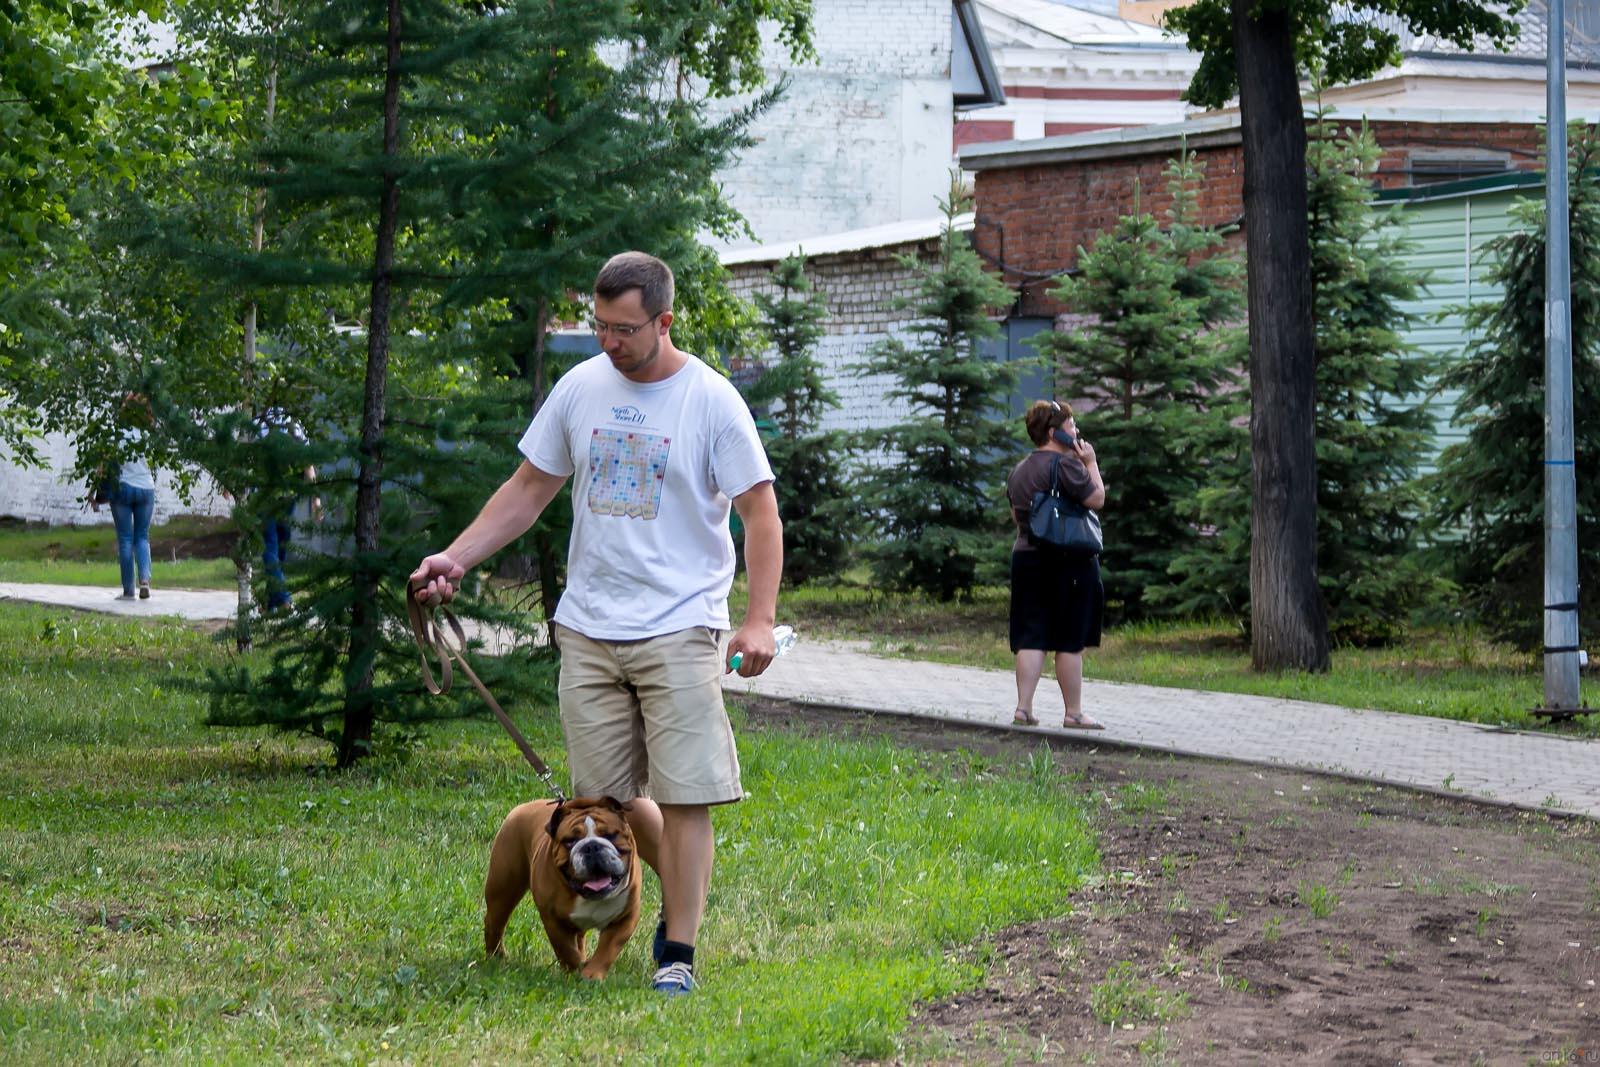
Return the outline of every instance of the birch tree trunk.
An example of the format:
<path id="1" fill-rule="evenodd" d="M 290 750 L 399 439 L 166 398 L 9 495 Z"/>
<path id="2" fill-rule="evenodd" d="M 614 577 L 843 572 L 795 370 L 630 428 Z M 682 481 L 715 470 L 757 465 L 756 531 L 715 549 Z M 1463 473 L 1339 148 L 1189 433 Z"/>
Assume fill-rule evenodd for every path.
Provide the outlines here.
<path id="1" fill-rule="evenodd" d="M 252 560 L 247 548 L 253 532 L 240 530 L 234 559 L 237 593 L 235 634 L 237 651 L 243 653 L 252 650 L 253 640 L 250 620 L 252 604 Z M 243 403 L 247 412 L 252 414 L 256 397 L 255 380 L 258 304 L 252 299 L 247 308 L 244 320 L 242 371 L 246 388 Z M 251 251 L 258 256 L 264 247 L 264 228 L 266 205 L 266 189 L 257 189 L 252 198 L 252 224 Z M 268 69 L 266 99 L 263 129 L 270 130 L 275 116 L 278 68 L 275 56 Z M 239 486 L 235 488 L 235 514 L 246 503 L 250 487 Z M 269 10 L 276 32 L 279 7 L 275 1 Z"/>

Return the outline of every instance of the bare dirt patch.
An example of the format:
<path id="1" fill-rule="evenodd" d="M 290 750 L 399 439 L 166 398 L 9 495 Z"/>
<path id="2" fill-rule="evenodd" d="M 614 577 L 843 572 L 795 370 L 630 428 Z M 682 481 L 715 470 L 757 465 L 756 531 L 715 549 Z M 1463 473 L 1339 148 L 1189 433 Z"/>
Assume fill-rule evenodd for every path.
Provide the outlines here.
<path id="1" fill-rule="evenodd" d="M 219 524 L 198 528 L 181 535 L 171 535 L 155 530 L 151 539 L 151 553 L 154 558 L 167 559 L 216 559 L 227 558 L 235 551 L 239 535 L 230 525 Z"/>
<path id="2" fill-rule="evenodd" d="M 239 534 L 228 520 L 218 517 L 184 516 L 151 529 L 150 544 L 152 558 L 158 560 L 227 558 L 235 551 Z M 27 548 L 31 557 L 55 561 L 99 560 L 104 558 L 109 543 L 114 554 L 115 536 L 109 524 L 87 532 L 81 529 L 51 527 L 46 523 L 26 522 L 7 516 L 0 516 L 0 532 L 42 532 L 45 537 Z"/>
<path id="3" fill-rule="evenodd" d="M 1048 742 L 1071 790 L 1090 807 L 1100 836 L 1104 875 L 1072 897 L 1070 915 L 1000 932 L 973 952 L 990 963 L 986 986 L 946 1002 L 922 1006 L 913 1021 L 904 1063 L 1126 1062 L 1391 1064 L 1398 1063 L 1600 1063 L 1600 827 L 1588 820 L 1569 820 L 1300 772 L 1144 754 L 1074 737 Z M 809 708 L 759 698 L 747 702 L 752 727 L 886 735 L 915 747 L 975 749 L 1020 760 L 1044 743 L 1038 735 Z"/>

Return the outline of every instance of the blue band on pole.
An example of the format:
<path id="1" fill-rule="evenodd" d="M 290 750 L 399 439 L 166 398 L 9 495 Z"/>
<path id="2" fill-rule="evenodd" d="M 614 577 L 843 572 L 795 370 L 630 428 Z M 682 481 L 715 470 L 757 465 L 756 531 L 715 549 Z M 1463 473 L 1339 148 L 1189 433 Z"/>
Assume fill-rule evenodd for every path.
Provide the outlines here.
<path id="1" fill-rule="evenodd" d="M 1569 459 L 1567 460 L 1545 460 L 1544 464 L 1548 466 L 1574 466 L 1574 461 Z"/>

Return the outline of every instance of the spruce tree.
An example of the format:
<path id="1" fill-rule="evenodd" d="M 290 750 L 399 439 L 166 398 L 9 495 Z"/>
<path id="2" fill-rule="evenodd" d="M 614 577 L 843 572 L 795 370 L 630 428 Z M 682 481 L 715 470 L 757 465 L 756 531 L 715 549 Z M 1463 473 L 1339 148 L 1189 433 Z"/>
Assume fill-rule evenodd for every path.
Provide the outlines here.
<path id="1" fill-rule="evenodd" d="M 1382 152 L 1369 128 L 1338 130 L 1322 114 L 1312 126 L 1307 158 L 1317 388 L 1316 437 L 1318 484 L 1318 575 L 1326 604 L 1330 635 L 1339 641 L 1367 642 L 1391 639 L 1402 630 L 1431 582 L 1414 554 L 1417 528 L 1424 506 L 1416 469 L 1434 431 L 1422 399 L 1436 364 L 1402 338 L 1414 318 L 1401 304 L 1416 298 L 1421 282 L 1405 261 L 1411 246 L 1397 211 L 1373 208 L 1371 180 Z"/>
<path id="2" fill-rule="evenodd" d="M 1051 295 L 1089 322 L 1077 331 L 1043 334 L 1038 345 L 1055 366 L 1059 393 L 1080 408 L 1079 429 L 1095 447 L 1110 490 L 1105 510 L 1106 548 L 1102 560 L 1109 612 L 1117 618 L 1138 619 L 1156 610 L 1148 593 L 1166 582 L 1172 563 L 1201 536 L 1192 520 L 1198 492 L 1207 483 L 1212 444 L 1228 423 L 1217 403 L 1236 383 L 1237 332 L 1212 327 L 1238 311 L 1237 267 L 1226 257 L 1212 258 L 1222 239 L 1193 222 L 1193 187 L 1201 178 L 1197 167 L 1182 158 L 1167 173 L 1175 196 L 1165 232 L 1155 216 L 1136 209 L 1078 253 L 1079 274 L 1065 278 Z"/>
<path id="3" fill-rule="evenodd" d="M 1019 435 L 1005 420 L 1007 399 L 1019 377 L 1014 365 L 980 358 L 977 343 L 999 332 L 989 313 L 1014 299 L 1010 289 L 984 269 L 966 234 L 956 231 L 953 221 L 968 202 L 957 184 L 943 205 L 946 219 L 936 260 L 924 263 L 914 256 L 901 256 L 901 263 L 916 275 L 916 296 L 895 301 L 895 307 L 913 312 L 910 340 L 891 339 L 872 348 L 858 373 L 891 375 L 897 383 L 885 395 L 910 405 L 910 418 L 887 429 L 862 434 L 862 446 L 879 450 L 880 461 L 861 472 L 860 505 L 878 523 L 879 539 L 867 551 L 878 579 L 891 588 L 926 592 L 946 601 L 969 592 L 981 574 L 997 573 L 1010 541 L 1000 505 L 1007 466 L 1015 461 Z"/>
<path id="4" fill-rule="evenodd" d="M 1414 554 L 1417 525 L 1424 507 L 1415 469 L 1433 428 L 1420 403 L 1434 365 L 1401 339 L 1412 318 L 1400 305 L 1416 296 L 1419 281 L 1404 265 L 1408 246 L 1397 214 L 1372 207 L 1370 178 L 1379 154 L 1370 130 L 1336 130 L 1330 122 L 1314 122 L 1308 153 L 1308 196 L 1317 363 L 1318 569 L 1332 636 L 1343 641 L 1372 641 L 1393 638 L 1433 584 Z M 1178 581 L 1163 597 L 1177 613 L 1228 618 L 1246 627 L 1249 620 L 1250 513 L 1248 441 L 1240 436 L 1217 450 L 1218 479 L 1199 493 L 1197 521 L 1213 533 L 1206 547 L 1186 552 L 1173 568 Z"/>
<path id="5" fill-rule="evenodd" d="M 1545 211 L 1544 200 L 1523 200 L 1511 208 L 1516 230 L 1490 241 L 1488 283 L 1502 288 L 1502 298 L 1469 305 L 1464 310 L 1472 338 L 1461 358 L 1440 375 L 1441 386 L 1460 390 L 1452 422 L 1467 432 L 1467 439 L 1444 450 L 1432 485 L 1438 496 L 1431 532 L 1454 567 L 1469 607 L 1500 637 L 1534 649 L 1542 638 L 1543 615 Z M 1600 456 L 1600 326 L 1600 132 L 1575 122 L 1569 131 L 1572 366 L 1576 464 L 1581 471 L 1594 470 Z M 1577 484 L 1580 618 L 1594 619 L 1600 610 L 1600 478 L 1580 477 Z"/>
<path id="6" fill-rule="evenodd" d="M 762 329 L 778 357 L 745 391 L 746 401 L 756 410 L 774 404 L 777 436 L 767 442 L 767 453 L 774 470 L 783 527 L 785 580 L 797 585 L 837 574 L 844 564 L 857 511 L 844 480 L 844 434 L 819 430 L 819 421 L 827 410 L 839 406 L 838 397 L 825 383 L 823 368 L 813 353 L 827 315 L 825 301 L 806 278 L 804 257 L 798 253 L 777 263 L 770 277 L 776 291 L 757 293 L 753 298 L 762 315 Z"/>
<path id="7" fill-rule="evenodd" d="M 633 5 L 614 0 L 557 7 L 539 0 L 505 5 L 462 5 L 444 0 L 390 0 L 381 8 L 341 0 L 313 7 L 291 6 L 278 34 L 295 45 L 283 51 L 278 115 L 262 149 L 232 160 L 237 179 L 265 189 L 267 214 L 283 223 L 271 247 L 219 246 L 181 228 L 161 233 L 160 245 L 244 291 L 323 292 L 339 318 L 360 323 L 360 331 L 305 330 L 312 343 L 283 346 L 291 378 L 308 398 L 296 415 L 320 447 L 330 555 L 304 560 L 295 579 L 297 610 L 274 626 L 273 664 L 267 672 L 219 679 L 213 711 L 218 722 L 271 724 L 326 737 L 345 767 L 371 750 L 375 720 L 407 724 L 473 707 L 424 697 L 403 624 L 403 575 L 465 523 L 519 461 L 512 446 L 558 370 L 543 362 L 545 334 L 553 322 L 575 319 L 597 268 L 615 250 L 644 246 L 683 266 L 683 319 L 692 323 L 695 297 L 717 287 L 719 270 L 694 235 L 733 223 L 712 176 L 742 140 L 751 107 L 713 123 L 698 100 L 659 91 L 681 58 L 678 31 L 657 21 L 642 42 Z M 524 554 L 565 544 L 559 506 L 509 551 Z M 211 438 L 264 481 L 272 478 L 235 427 L 219 425 Z M 510 624 L 503 607 L 470 597 L 456 602 L 458 612 Z M 294 324 L 274 321 L 264 308 L 262 333 L 293 335 Z M 698 20 L 725 17 L 713 6 L 695 13 Z"/>
<path id="8" fill-rule="evenodd" d="M 592 280 L 609 255 L 628 248 L 646 249 L 673 266 L 677 285 L 676 344 L 713 362 L 751 333 L 753 313 L 726 289 L 728 274 L 700 235 L 733 236 L 741 222 L 718 192 L 716 174 L 746 142 L 744 128 L 776 95 L 761 92 L 721 119 L 711 120 L 703 98 L 686 95 L 681 72 L 706 72 L 713 92 L 757 88 L 762 73 L 747 50 L 758 16 L 776 18 L 782 35 L 797 56 L 809 50 L 809 0 L 731 6 L 700 0 L 676 0 L 670 8 L 610 2 L 531 13 L 537 30 L 521 44 L 487 57 L 487 80 L 497 89 L 480 100 L 473 124 L 485 132 L 485 150 L 451 162 L 449 177 L 461 271 L 441 296 L 450 310 L 473 309 L 465 340 L 490 375 L 510 374 L 524 381 L 528 417 L 535 413 L 568 362 L 546 351 L 552 325 L 581 319 Z M 563 495 L 541 517 L 533 531 L 499 561 L 503 573 L 535 580 L 542 617 L 552 618 L 565 580 L 565 557 L 571 522 L 569 498 Z M 639 33 L 630 64 L 619 66 L 607 59 L 605 43 Z M 660 86 L 671 79 L 679 82 L 674 99 L 661 99 Z"/>

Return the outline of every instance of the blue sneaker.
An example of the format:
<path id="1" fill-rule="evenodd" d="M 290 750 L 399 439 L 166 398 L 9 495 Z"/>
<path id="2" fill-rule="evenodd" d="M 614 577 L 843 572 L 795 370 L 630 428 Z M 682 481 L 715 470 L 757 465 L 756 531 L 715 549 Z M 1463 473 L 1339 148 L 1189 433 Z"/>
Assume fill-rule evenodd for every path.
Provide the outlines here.
<path id="1" fill-rule="evenodd" d="M 665 949 L 666 937 L 666 923 L 663 915 L 658 921 L 654 934 L 652 944 L 652 958 L 657 967 L 661 966 Z"/>
<path id="2" fill-rule="evenodd" d="M 670 997 L 686 995 L 694 991 L 695 985 L 691 966 L 683 963 L 673 963 L 661 967 L 655 973 L 652 984 L 653 989 Z"/>

